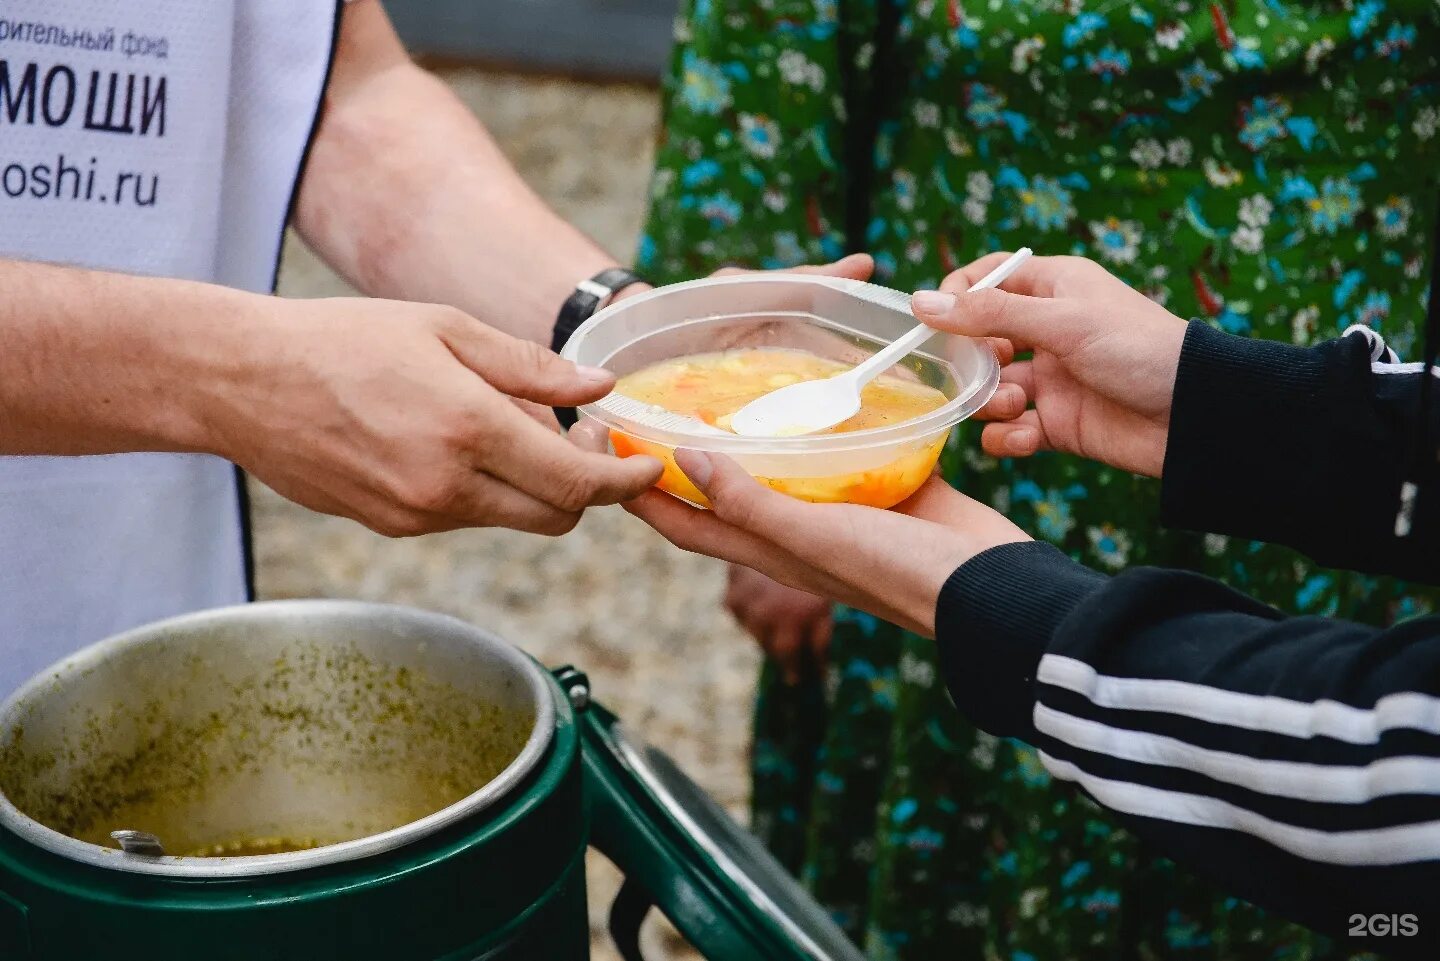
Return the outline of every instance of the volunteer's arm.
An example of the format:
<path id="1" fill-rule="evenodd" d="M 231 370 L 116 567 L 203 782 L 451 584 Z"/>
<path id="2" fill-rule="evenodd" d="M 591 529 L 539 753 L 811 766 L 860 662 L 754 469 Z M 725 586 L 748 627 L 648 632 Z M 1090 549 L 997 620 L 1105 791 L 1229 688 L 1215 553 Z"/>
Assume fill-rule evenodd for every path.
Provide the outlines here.
<path id="1" fill-rule="evenodd" d="M 963 333 L 1008 337 L 1034 358 L 1005 368 L 1003 379 L 1021 386 L 1034 407 L 1015 420 L 987 425 L 981 441 L 996 456 L 1024 456 L 1041 449 L 1061 450 L 1162 479 L 1162 523 L 1172 526 L 1286 544 L 1328 565 L 1440 583 L 1440 492 L 1431 451 L 1428 470 L 1413 472 L 1421 376 L 1416 365 L 1399 365 L 1374 333 L 1361 329 L 1312 349 L 1228 335 L 1199 322 L 1188 325 L 1088 260 L 1064 257 L 1033 259 L 1008 281 L 1005 290 L 963 293 L 1001 254 L 971 265 L 947 279 L 940 292 L 915 295 L 915 311 L 926 323 Z M 1409 536 L 1397 536 L 1395 522 L 1404 480 L 1421 483 Z M 1440 438 L 1440 408 L 1436 404 L 1429 444 Z"/>
<path id="2" fill-rule="evenodd" d="M 571 404 L 605 394 L 614 381 L 608 373 L 577 369 L 542 348 L 494 330 L 451 307 L 363 299 L 286 300 L 209 285 L 0 259 L 0 454 L 97 454 L 136 451 L 208 452 L 233 460 L 294 501 L 318 510 L 354 518 L 385 534 L 413 534 L 466 526 L 499 525 L 556 534 L 572 528 L 585 505 L 626 500 L 655 482 L 661 466 L 650 458 L 617 459 L 577 450 L 516 405 L 515 396 L 543 404 Z"/>
<path id="3" fill-rule="evenodd" d="M 548 345 L 557 310 L 578 282 L 617 262 L 548 208 L 521 179 L 477 119 L 442 82 L 410 61 L 378 0 L 354 0 L 343 12 L 336 57 L 320 124 L 299 195 L 297 225 L 306 242 L 362 291 L 373 296 L 454 305 L 502 331 Z"/>

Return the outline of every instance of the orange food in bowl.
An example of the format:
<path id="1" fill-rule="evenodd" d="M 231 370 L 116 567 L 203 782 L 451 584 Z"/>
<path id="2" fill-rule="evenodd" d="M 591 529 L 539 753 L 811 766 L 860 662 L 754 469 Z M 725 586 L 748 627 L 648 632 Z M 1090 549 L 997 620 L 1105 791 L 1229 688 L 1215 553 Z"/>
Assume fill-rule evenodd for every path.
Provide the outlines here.
<path id="1" fill-rule="evenodd" d="M 620 378 L 615 389 L 628 397 L 678 413 L 693 416 L 723 430 L 729 430 L 729 418 L 744 405 L 770 391 L 796 382 L 831 376 L 847 369 L 846 365 L 797 350 L 757 348 L 687 356 L 656 364 Z M 907 445 L 894 459 L 865 470 L 831 474 L 815 470 L 797 471 L 795 476 L 773 477 L 757 476 L 757 480 L 776 490 L 802 500 L 823 503 L 853 503 L 884 508 L 892 507 L 914 493 L 932 472 L 949 431 Z M 863 390 L 861 411 L 824 434 L 844 433 L 901 423 L 936 410 L 949 400 L 941 391 L 917 382 L 887 375 L 876 379 Z M 661 460 L 666 468 L 657 486 L 681 498 L 704 506 L 707 502 L 674 462 L 673 448 L 614 429 L 609 434 L 618 455 L 647 454 Z M 816 462 L 823 462 L 824 455 L 816 451 Z"/>

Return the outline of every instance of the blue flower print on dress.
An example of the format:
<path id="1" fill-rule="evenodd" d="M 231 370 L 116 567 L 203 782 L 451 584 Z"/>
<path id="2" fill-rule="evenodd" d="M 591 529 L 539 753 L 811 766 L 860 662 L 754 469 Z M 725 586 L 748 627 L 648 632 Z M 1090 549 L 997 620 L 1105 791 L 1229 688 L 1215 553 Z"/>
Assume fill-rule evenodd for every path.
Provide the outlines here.
<path id="1" fill-rule="evenodd" d="M 1031 182 L 1020 190 L 1021 216 L 1024 223 L 1043 231 L 1063 230 L 1073 218 L 1076 212 L 1071 191 L 1062 186 L 1058 180 L 1037 175 Z"/>
<path id="2" fill-rule="evenodd" d="M 722 168 L 718 162 L 710 158 L 701 158 L 681 171 L 681 182 L 684 187 L 692 189 L 708 184 L 721 174 Z"/>
<path id="3" fill-rule="evenodd" d="M 1007 98 L 995 88 L 981 83 L 971 83 L 964 86 L 965 116 L 980 130 L 1006 128 L 1018 140 L 1023 140 L 1030 129 L 1030 121 L 1020 113 L 1006 109 Z"/>
<path id="4" fill-rule="evenodd" d="M 1285 122 L 1291 112 L 1290 104 L 1281 96 L 1257 96 L 1249 103 L 1241 106 L 1241 130 L 1239 136 L 1240 142 L 1253 151 L 1259 151 L 1269 143 L 1287 136 L 1288 132 Z"/>
<path id="5" fill-rule="evenodd" d="M 1408 229 L 1413 208 L 1408 198 L 1392 196 L 1375 209 L 1376 228 L 1383 238 L 1394 239 L 1404 235 Z"/>
<path id="6" fill-rule="evenodd" d="M 699 57 L 692 51 L 686 50 L 683 59 L 683 75 L 682 98 L 689 108 L 699 114 L 717 115 L 731 106 L 731 80 L 717 65 Z"/>
<path id="7" fill-rule="evenodd" d="M 1360 208 L 1361 194 L 1357 185 L 1345 178 L 1326 177 L 1322 183 L 1318 196 L 1309 201 L 1310 214 L 1309 221 L 1311 228 L 1330 235 L 1336 234 L 1341 228 L 1348 228 L 1353 224 Z"/>
<path id="8" fill-rule="evenodd" d="M 1353 38 L 1360 38 L 1373 27 L 1385 5 L 1381 0 L 1363 0 L 1356 7 L 1354 12 L 1350 18 L 1348 26 L 1350 34 Z"/>
<path id="9" fill-rule="evenodd" d="M 739 222 L 743 211 L 741 205 L 727 193 L 719 193 L 701 200 L 699 206 L 701 214 L 707 218 L 715 228 L 720 228 L 732 226 Z"/>
<path id="10" fill-rule="evenodd" d="M 891 821 L 898 825 L 903 824 L 915 815 L 920 805 L 914 798 L 905 798 L 896 803 L 891 813 Z"/>
<path id="11" fill-rule="evenodd" d="M 1046 539 L 1057 543 L 1063 540 L 1075 524 L 1069 501 L 1085 498 L 1086 494 L 1084 487 L 1078 484 L 1062 489 L 1042 490 L 1036 483 L 1027 479 L 1015 483 L 1012 492 L 1012 502 L 1019 504 L 1031 504 L 1035 513 L 1038 532 Z"/>
<path id="12" fill-rule="evenodd" d="M 1391 309 L 1391 298 L 1388 292 L 1375 290 L 1369 293 L 1359 309 L 1354 321 L 1374 329 L 1380 329 L 1385 319 L 1389 316 Z"/>
<path id="13" fill-rule="evenodd" d="M 1113 43 L 1108 45 L 1095 54 L 1086 54 L 1085 63 L 1087 71 L 1100 77 L 1108 84 L 1116 78 L 1125 76 L 1129 71 L 1131 64 L 1131 56 L 1128 51 L 1118 48 Z"/>
<path id="14" fill-rule="evenodd" d="M 1089 875 L 1092 869 L 1090 864 L 1085 861 L 1079 861 L 1071 866 L 1061 877 L 1061 888 L 1072 888 Z"/>
<path id="15" fill-rule="evenodd" d="M 1221 75 L 1209 67 L 1201 60 L 1197 59 L 1191 64 L 1178 71 L 1180 95 L 1166 102 L 1172 109 L 1182 113 L 1187 113 L 1203 99 L 1212 95 L 1215 84 L 1221 80 Z"/>
<path id="16" fill-rule="evenodd" d="M 1081 45 L 1090 39 L 1107 26 L 1108 22 L 1105 16 L 1096 12 L 1083 11 L 1077 15 L 1073 21 L 1064 28 L 1062 35 L 1063 43 L 1066 48 L 1073 48 Z"/>
<path id="17" fill-rule="evenodd" d="M 1415 45 L 1417 33 L 1416 28 L 1412 25 L 1403 25 L 1397 22 L 1392 24 L 1384 36 L 1376 40 L 1374 44 L 1374 51 L 1377 57 L 1397 61 Z"/>

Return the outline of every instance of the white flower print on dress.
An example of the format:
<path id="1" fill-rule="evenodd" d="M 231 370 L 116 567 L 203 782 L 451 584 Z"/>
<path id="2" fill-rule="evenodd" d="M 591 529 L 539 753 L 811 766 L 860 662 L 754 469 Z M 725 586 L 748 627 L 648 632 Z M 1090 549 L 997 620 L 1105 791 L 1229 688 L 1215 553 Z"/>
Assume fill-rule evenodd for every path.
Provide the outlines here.
<path id="1" fill-rule="evenodd" d="M 925 101 L 917 101 L 913 108 L 913 114 L 915 121 L 919 127 L 933 129 L 940 127 L 941 114 L 939 106 L 933 102 Z"/>
<path id="2" fill-rule="evenodd" d="M 1303 345 L 1311 342 L 1319 321 L 1320 311 L 1317 305 L 1310 305 L 1296 312 L 1292 318 L 1291 325 L 1292 339 L 1294 343 Z"/>
<path id="3" fill-rule="evenodd" d="M 1412 125 L 1413 132 L 1423 141 L 1428 140 L 1435 135 L 1440 128 L 1440 110 L 1433 106 L 1427 106 L 1418 113 Z"/>
<path id="4" fill-rule="evenodd" d="M 944 131 L 944 138 L 947 151 L 954 156 L 968 156 L 974 151 L 968 141 L 963 138 L 958 131 L 948 126 Z"/>
<path id="5" fill-rule="evenodd" d="M 988 174 L 983 171 L 972 171 L 966 177 L 966 190 L 969 195 L 985 202 L 989 202 L 993 196 L 993 182 Z"/>
<path id="6" fill-rule="evenodd" d="M 1273 204 L 1266 195 L 1257 193 L 1240 201 L 1238 216 L 1241 223 L 1250 227 L 1262 229 L 1270 224 Z"/>
<path id="7" fill-rule="evenodd" d="M 778 124 L 769 118 L 741 112 L 738 117 L 741 143 L 751 154 L 762 159 L 768 159 L 774 157 L 779 146 L 780 132 Z"/>
<path id="8" fill-rule="evenodd" d="M 922 687 L 928 687 L 933 686 L 935 679 L 935 666 L 929 662 L 916 657 L 908 651 L 902 654 L 898 665 L 899 675 L 903 681 Z"/>
<path id="9" fill-rule="evenodd" d="M 1192 146 L 1189 140 L 1184 138 L 1176 138 L 1166 144 L 1166 158 L 1169 163 L 1175 166 L 1186 166 L 1192 158 L 1193 154 Z"/>
<path id="10" fill-rule="evenodd" d="M 1307 73 L 1313 73 L 1318 69 L 1320 62 L 1328 56 L 1335 48 L 1336 44 L 1333 38 L 1327 36 L 1310 44 L 1307 48 L 1304 56 Z"/>
<path id="11" fill-rule="evenodd" d="M 1135 143 L 1130 152 L 1130 157 L 1140 169 L 1151 169 L 1158 168 L 1165 161 L 1166 155 L 1165 148 L 1155 139 L 1145 139 Z"/>
<path id="12" fill-rule="evenodd" d="M 1025 73 L 1039 57 L 1045 46 L 1045 42 L 1043 38 L 1037 36 L 1023 39 L 1013 47 L 1011 57 L 1011 69 L 1016 73 Z"/>
<path id="13" fill-rule="evenodd" d="M 1087 538 L 1096 557 L 1105 567 L 1114 570 L 1122 569 L 1128 561 L 1131 544 L 1129 537 L 1125 532 L 1105 523 L 1105 525 L 1088 528 Z"/>
<path id="14" fill-rule="evenodd" d="M 1238 184 L 1244 180 L 1244 175 L 1231 166 L 1220 162 L 1211 157 L 1206 157 L 1202 162 L 1202 167 L 1211 186 L 1218 188 L 1227 188 Z"/>
<path id="15" fill-rule="evenodd" d="M 822 90 L 825 82 L 825 72 L 823 68 L 807 59 L 804 54 L 796 50 L 790 49 L 781 54 L 776 63 L 783 79 L 791 85 L 808 87 L 818 93 Z"/>
<path id="16" fill-rule="evenodd" d="M 905 211 L 910 211 L 914 209 L 917 192 L 917 183 L 915 175 L 909 171 L 899 170 L 892 175 L 892 181 L 897 207 Z"/>
<path id="17" fill-rule="evenodd" d="M 972 171 L 966 177 L 966 198 L 962 204 L 962 213 L 971 224 L 979 225 L 985 222 L 988 212 L 988 206 L 993 196 L 993 181 L 985 171 Z"/>
<path id="18" fill-rule="evenodd" d="M 1132 263 L 1136 259 L 1141 232 L 1140 225 L 1134 221 L 1123 221 L 1111 216 L 1104 221 L 1092 221 L 1089 225 L 1094 243 L 1102 258 L 1113 263 L 1124 264 Z"/>
<path id="19" fill-rule="evenodd" d="M 1263 248 L 1264 237 L 1261 229 L 1248 225 L 1241 225 L 1235 229 L 1231 236 L 1232 243 L 1235 248 L 1247 254 L 1258 254 Z"/>
<path id="20" fill-rule="evenodd" d="M 1392 196 L 1375 210 L 1376 228 L 1381 235 L 1387 239 L 1395 239 L 1404 235 L 1408 230 L 1413 209 L 1410 199 L 1403 197 Z"/>
<path id="21" fill-rule="evenodd" d="M 1156 42 L 1162 48 L 1173 51 L 1178 49 L 1188 32 L 1187 26 L 1181 22 L 1170 22 L 1161 25 L 1156 32 Z"/>

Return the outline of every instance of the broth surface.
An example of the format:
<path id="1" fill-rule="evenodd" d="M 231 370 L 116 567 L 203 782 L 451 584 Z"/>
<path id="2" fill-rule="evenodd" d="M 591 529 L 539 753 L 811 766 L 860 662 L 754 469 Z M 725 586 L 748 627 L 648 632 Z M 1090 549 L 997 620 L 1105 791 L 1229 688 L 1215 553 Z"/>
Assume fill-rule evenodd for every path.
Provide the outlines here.
<path id="1" fill-rule="evenodd" d="M 799 382 L 833 377 L 851 367 L 804 351 L 770 348 L 752 348 L 685 356 L 661 362 L 619 378 L 615 389 L 625 396 L 681 414 L 693 416 L 719 429 L 731 430 L 730 419 L 742 407 L 769 392 Z M 869 429 L 904 422 L 940 408 L 949 399 L 938 389 L 887 374 L 876 378 L 862 390 L 862 407 L 856 415 L 823 433 L 840 433 Z"/>
<path id="2" fill-rule="evenodd" d="M 0 790 L 26 815 L 62 834 L 107 848 L 117 848 L 109 832 L 125 828 L 156 834 L 169 853 L 200 857 L 235 857 L 303 850 L 366 837 L 414 822 L 456 802 L 492 781 L 519 754 L 530 734 L 532 718 L 505 710 L 481 691 L 377 658 L 345 644 L 315 645 L 298 642 L 270 660 L 235 651 L 239 666 L 197 644 L 193 652 L 166 658 L 164 669 L 114 667 L 119 677 L 104 687 L 108 697 L 66 705 L 48 736 L 37 741 L 22 724 L 0 739 Z"/>
<path id="3" fill-rule="evenodd" d="M 185 856 L 206 858 L 219 857 L 247 857 L 283 854 L 312 849 L 322 846 L 323 842 L 312 839 L 267 838 L 252 838 L 211 845 L 191 851 L 185 852 Z"/>

